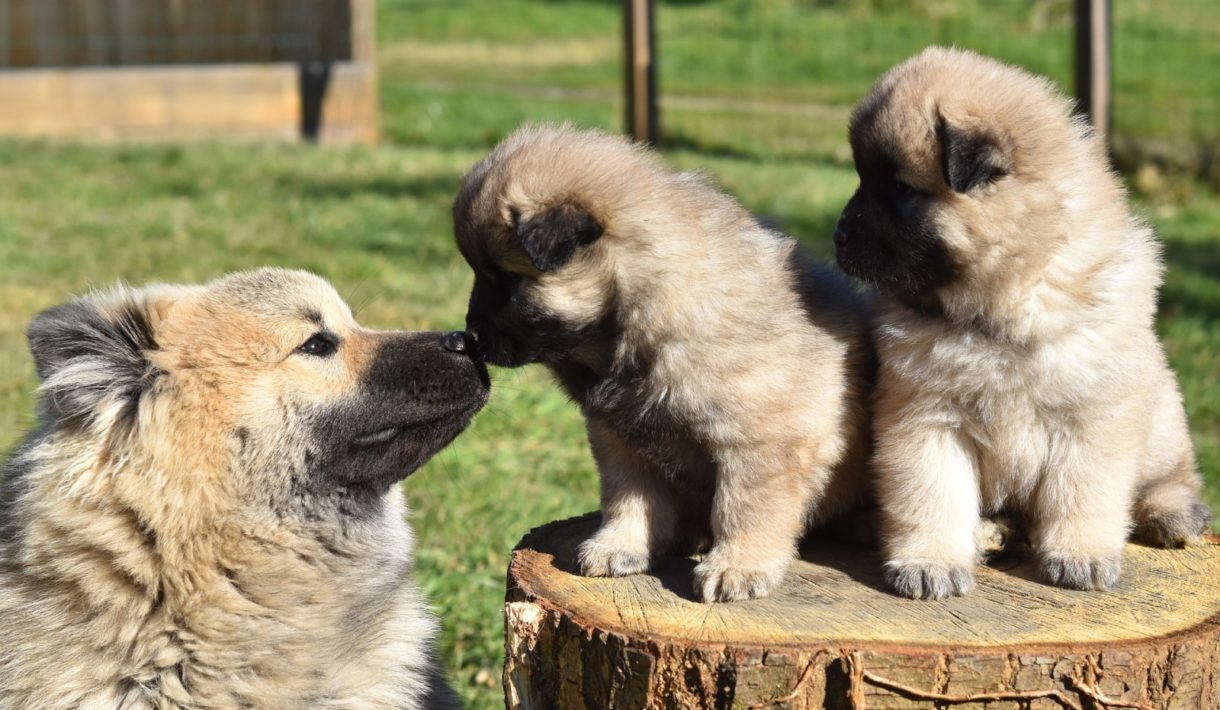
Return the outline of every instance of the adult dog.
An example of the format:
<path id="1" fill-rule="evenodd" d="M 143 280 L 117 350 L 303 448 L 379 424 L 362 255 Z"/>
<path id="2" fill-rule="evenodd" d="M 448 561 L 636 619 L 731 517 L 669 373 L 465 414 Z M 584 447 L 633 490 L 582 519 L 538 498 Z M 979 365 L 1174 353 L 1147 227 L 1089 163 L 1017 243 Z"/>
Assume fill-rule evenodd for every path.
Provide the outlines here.
<path id="1" fill-rule="evenodd" d="M 329 284 L 305 272 L 268 269 L 232 275 L 203 286 L 119 288 L 43 312 L 29 327 L 30 346 L 41 382 L 40 424 L 6 465 L 0 507 L 0 706 L 8 710 L 75 708 L 351 708 L 436 708 L 456 705 L 432 650 L 435 624 L 410 577 L 413 541 L 398 483 L 463 430 L 488 395 L 486 372 L 467 355 L 460 334 L 379 332 L 361 328 Z"/>

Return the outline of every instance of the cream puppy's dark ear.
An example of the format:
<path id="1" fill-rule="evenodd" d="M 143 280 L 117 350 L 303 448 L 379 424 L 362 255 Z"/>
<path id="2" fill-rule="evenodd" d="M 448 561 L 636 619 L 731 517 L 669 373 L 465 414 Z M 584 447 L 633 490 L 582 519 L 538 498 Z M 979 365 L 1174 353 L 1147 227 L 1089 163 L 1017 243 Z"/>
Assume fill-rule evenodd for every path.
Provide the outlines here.
<path id="1" fill-rule="evenodd" d="M 149 361 L 147 353 L 157 349 L 155 330 L 162 314 L 168 307 L 168 292 L 135 291 L 120 287 L 110 292 L 92 295 L 47 310 L 36 316 L 28 328 L 27 334 L 37 373 L 41 381 L 43 414 L 62 422 L 90 422 L 104 410 L 120 418 L 134 416 L 141 396 L 161 373 Z"/>
<path id="2" fill-rule="evenodd" d="M 1004 138 L 978 126 L 972 126 L 968 121 L 952 120 L 940 115 L 937 130 L 944 181 L 957 193 L 966 193 L 982 185 L 988 184 L 1010 173 L 1013 168 L 1011 149 Z"/>
<path id="3" fill-rule="evenodd" d="M 517 213 L 513 214 L 516 232 L 523 248 L 536 269 L 545 272 L 556 270 L 570 261 L 579 248 L 594 243 L 604 232 L 603 225 L 582 207 L 572 202 L 565 202 L 525 217 Z"/>

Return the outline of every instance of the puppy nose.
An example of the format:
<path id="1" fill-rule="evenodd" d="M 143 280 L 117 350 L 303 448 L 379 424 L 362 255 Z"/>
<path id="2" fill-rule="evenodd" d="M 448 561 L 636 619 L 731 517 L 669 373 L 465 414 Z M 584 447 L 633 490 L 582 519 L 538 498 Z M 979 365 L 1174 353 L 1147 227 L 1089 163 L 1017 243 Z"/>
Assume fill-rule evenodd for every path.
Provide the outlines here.
<path id="1" fill-rule="evenodd" d="M 844 247 L 847 241 L 847 232 L 840 226 L 837 225 L 833 233 L 833 240 L 835 245 L 840 248 Z"/>
<path id="2" fill-rule="evenodd" d="M 465 332 L 467 343 L 472 349 L 476 349 L 484 339 L 482 331 L 486 326 L 485 322 L 480 319 L 473 319 L 467 318 L 467 328 Z"/>
<path id="3" fill-rule="evenodd" d="M 441 340 L 441 344 L 443 348 L 451 352 L 458 353 L 466 353 L 469 349 L 469 345 L 466 333 L 462 331 L 453 331 L 443 336 Z"/>

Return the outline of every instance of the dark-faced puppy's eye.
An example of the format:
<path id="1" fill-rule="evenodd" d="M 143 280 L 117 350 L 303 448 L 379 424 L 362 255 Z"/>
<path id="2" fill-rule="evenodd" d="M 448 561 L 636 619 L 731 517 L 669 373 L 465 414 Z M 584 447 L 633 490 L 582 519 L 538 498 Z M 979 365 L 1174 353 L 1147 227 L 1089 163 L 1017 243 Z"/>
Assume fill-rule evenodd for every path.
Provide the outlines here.
<path id="1" fill-rule="evenodd" d="M 338 342 L 336 337 L 328 333 L 320 332 L 313 335 L 303 343 L 297 347 L 296 352 L 302 354 L 317 357 L 327 357 L 335 353 L 338 347 Z"/>
<path id="2" fill-rule="evenodd" d="M 891 180 L 894 193 L 898 198 L 910 198 L 918 195 L 919 191 L 907 183 L 896 177 Z"/>

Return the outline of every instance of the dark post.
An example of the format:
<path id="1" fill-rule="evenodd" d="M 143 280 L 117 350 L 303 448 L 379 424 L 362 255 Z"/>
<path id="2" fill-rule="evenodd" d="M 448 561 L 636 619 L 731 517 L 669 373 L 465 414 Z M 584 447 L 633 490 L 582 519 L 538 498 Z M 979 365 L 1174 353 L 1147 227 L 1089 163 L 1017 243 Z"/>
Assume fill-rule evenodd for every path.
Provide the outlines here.
<path id="1" fill-rule="evenodd" d="M 1107 143 L 1111 123 L 1112 85 L 1111 18 L 1111 0 L 1076 0 L 1075 83 L 1075 90 L 1080 110 L 1088 116 L 1099 138 Z"/>
<path id="2" fill-rule="evenodd" d="M 625 73 L 627 125 L 628 133 L 638 141 L 651 144 L 657 142 L 658 134 L 655 70 L 655 44 L 653 0 L 624 0 Z"/>

